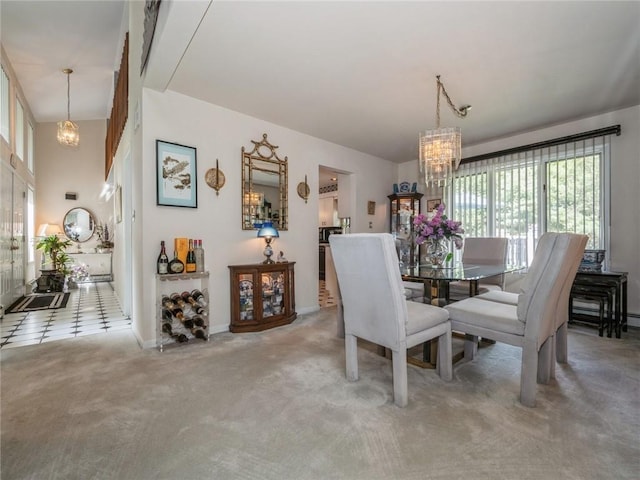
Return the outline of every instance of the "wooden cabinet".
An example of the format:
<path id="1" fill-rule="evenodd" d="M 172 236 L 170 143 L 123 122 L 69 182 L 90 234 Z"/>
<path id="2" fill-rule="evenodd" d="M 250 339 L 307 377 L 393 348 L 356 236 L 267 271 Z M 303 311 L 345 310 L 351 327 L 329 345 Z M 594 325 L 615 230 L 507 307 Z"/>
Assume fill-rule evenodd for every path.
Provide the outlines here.
<path id="1" fill-rule="evenodd" d="M 285 263 L 237 265 L 229 266 L 231 287 L 231 318 L 229 330 L 234 333 L 259 331 L 291 323 L 298 316 L 295 311 L 294 272 L 294 262 L 283 262 Z"/>
<path id="2" fill-rule="evenodd" d="M 394 237 L 397 251 L 400 262 L 406 266 L 413 266 L 419 263 L 419 247 L 415 242 L 413 224 L 414 216 L 421 212 L 420 200 L 424 194 L 420 193 L 396 193 L 388 196 L 390 203 L 390 232 Z"/>

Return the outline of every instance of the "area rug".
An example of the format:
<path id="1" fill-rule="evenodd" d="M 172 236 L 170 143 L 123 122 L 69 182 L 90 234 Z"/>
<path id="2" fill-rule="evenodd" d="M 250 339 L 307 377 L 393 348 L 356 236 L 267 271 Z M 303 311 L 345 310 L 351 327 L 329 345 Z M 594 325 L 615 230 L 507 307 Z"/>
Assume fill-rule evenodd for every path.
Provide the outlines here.
<path id="1" fill-rule="evenodd" d="M 36 294 L 24 296 L 19 299 L 10 306 L 6 313 L 13 313 L 35 311 L 39 310 L 63 308 L 66 306 L 70 295 L 69 293 L 51 293 L 49 294 Z"/>

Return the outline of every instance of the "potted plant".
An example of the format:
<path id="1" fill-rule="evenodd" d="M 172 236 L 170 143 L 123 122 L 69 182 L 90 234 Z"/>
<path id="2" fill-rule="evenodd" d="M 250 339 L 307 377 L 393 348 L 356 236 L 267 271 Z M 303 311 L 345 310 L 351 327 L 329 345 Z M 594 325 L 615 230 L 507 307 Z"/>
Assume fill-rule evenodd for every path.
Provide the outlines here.
<path id="1" fill-rule="evenodd" d="M 38 291 L 63 291 L 66 276 L 71 272 L 67 264 L 72 261 L 65 251 L 66 248 L 71 245 L 71 241 L 63 239 L 56 235 L 50 235 L 39 240 L 35 248 L 43 251 L 43 259 L 41 272 L 42 274 L 38 282 Z M 45 259 L 47 255 L 49 259 L 48 263 Z M 48 265 L 50 268 L 43 268 Z"/>

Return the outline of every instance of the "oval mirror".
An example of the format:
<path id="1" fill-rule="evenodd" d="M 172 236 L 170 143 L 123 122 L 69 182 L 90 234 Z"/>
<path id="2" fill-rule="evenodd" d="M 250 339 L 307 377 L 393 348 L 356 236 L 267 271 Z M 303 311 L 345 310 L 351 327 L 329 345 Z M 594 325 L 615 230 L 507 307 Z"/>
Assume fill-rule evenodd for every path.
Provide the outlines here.
<path id="1" fill-rule="evenodd" d="M 278 230 L 288 230 L 288 205 L 287 190 L 288 186 L 287 167 L 288 158 L 280 159 L 276 152 L 277 146 L 270 144 L 267 140 L 267 134 L 263 134 L 262 141 L 250 141 L 255 145 L 251 151 L 247 151 L 242 146 L 242 159 L 243 163 L 242 178 L 242 230 L 260 229 L 265 222 L 270 222 Z"/>
<path id="2" fill-rule="evenodd" d="M 87 210 L 83 208 L 72 208 L 65 216 L 63 222 L 63 226 L 65 234 L 72 242 L 82 243 L 88 241 L 93 236 L 95 229 L 95 222 L 91 213 Z"/>

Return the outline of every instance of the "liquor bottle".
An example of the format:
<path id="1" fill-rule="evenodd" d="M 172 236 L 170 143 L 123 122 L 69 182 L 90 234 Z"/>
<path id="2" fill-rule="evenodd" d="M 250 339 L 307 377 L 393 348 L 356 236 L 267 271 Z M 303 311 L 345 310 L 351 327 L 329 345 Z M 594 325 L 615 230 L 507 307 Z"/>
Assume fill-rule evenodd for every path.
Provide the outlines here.
<path id="1" fill-rule="evenodd" d="M 165 248 L 165 242 L 161 240 L 161 250 L 157 260 L 157 274 L 167 274 L 168 270 L 169 260 Z"/>
<path id="2" fill-rule="evenodd" d="M 204 257 L 204 250 L 202 246 L 202 240 L 196 240 L 196 248 L 194 249 L 196 262 L 196 272 L 201 273 L 205 272 Z"/>
<path id="3" fill-rule="evenodd" d="M 168 297 L 166 295 L 162 297 L 162 304 L 169 312 L 185 326 L 185 328 L 191 329 L 194 325 L 192 320 L 185 318 L 183 311 Z"/>
<path id="4" fill-rule="evenodd" d="M 178 333 L 173 333 L 173 331 L 170 323 L 163 323 L 162 327 L 162 331 L 166 333 L 171 337 L 175 339 L 177 342 L 181 343 L 188 342 L 188 338 L 186 335 Z"/>
<path id="5" fill-rule="evenodd" d="M 206 314 L 205 310 L 193 297 L 188 291 L 184 291 L 181 295 L 182 299 L 186 302 L 190 304 L 192 310 L 197 314 L 201 315 L 205 315 Z"/>
<path id="6" fill-rule="evenodd" d="M 196 261 L 193 243 L 193 239 L 189 239 L 189 245 L 186 260 L 186 273 L 192 273 L 196 272 Z"/>
<path id="7" fill-rule="evenodd" d="M 174 258 L 169 262 L 168 267 L 168 272 L 174 274 L 179 274 L 184 272 L 184 264 L 178 257 L 176 252 L 174 250 Z"/>
<path id="8" fill-rule="evenodd" d="M 204 307 L 208 304 L 207 303 L 203 294 L 200 290 L 196 289 L 195 289 L 191 291 L 191 295 L 197 303 Z"/>

